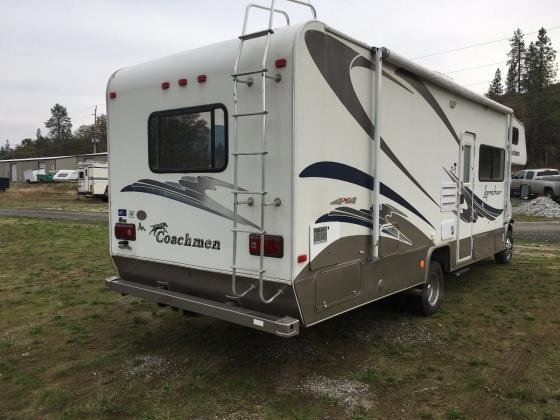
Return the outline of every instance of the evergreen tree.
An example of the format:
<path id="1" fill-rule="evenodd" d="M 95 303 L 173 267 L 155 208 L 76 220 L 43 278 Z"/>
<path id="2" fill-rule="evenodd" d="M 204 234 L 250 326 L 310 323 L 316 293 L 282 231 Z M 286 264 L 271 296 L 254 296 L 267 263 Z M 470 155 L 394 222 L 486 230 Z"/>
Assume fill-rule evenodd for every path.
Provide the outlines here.
<path id="1" fill-rule="evenodd" d="M 6 145 L 0 146 L 0 157 L 4 159 L 8 158 L 10 153 L 10 144 L 8 139 L 7 141 L 6 139 L 5 144 Z"/>
<path id="2" fill-rule="evenodd" d="M 557 69 L 555 61 L 556 56 L 556 52 L 551 44 L 550 38 L 548 37 L 545 28 L 539 30 L 537 41 L 531 43 L 527 51 L 526 58 L 526 71 L 523 77 L 523 86 L 526 91 L 531 91 L 540 90 L 554 83 L 556 76 Z"/>
<path id="3" fill-rule="evenodd" d="M 510 50 L 507 54 L 508 58 L 507 62 L 508 68 L 506 80 L 506 94 L 522 93 L 522 79 L 525 71 L 524 66 L 524 60 L 526 52 L 524 39 L 524 35 L 519 28 L 514 31 L 514 35 L 510 40 Z"/>
<path id="4" fill-rule="evenodd" d="M 51 116 L 48 121 L 45 122 L 45 126 L 49 131 L 49 136 L 58 142 L 71 138 L 71 131 L 72 125 L 71 120 L 69 116 L 65 107 L 57 103 L 51 109 Z"/>
<path id="5" fill-rule="evenodd" d="M 487 95 L 488 97 L 493 99 L 499 96 L 503 95 L 504 91 L 502 83 L 502 78 L 500 69 L 498 68 L 495 73 L 494 79 L 492 81 L 489 87 L 489 89 Z"/>

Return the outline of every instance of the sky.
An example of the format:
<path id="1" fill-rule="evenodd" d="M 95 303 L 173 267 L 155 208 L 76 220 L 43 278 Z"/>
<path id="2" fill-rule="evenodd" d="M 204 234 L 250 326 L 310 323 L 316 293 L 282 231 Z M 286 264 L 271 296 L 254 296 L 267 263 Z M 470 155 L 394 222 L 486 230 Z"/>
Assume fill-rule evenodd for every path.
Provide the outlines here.
<path id="1" fill-rule="evenodd" d="M 105 113 L 105 89 L 108 78 L 117 69 L 193 48 L 236 37 L 240 34 L 245 6 L 250 2 L 269 4 L 268 0 L 48 0 L 0 1 L 2 12 L 0 16 L 0 144 L 8 138 L 13 146 L 25 138 L 34 138 L 38 127 L 45 133 L 44 122 L 50 117 L 50 108 L 57 102 L 67 107 L 74 129 L 93 122 L 93 112 L 96 104 L 100 113 Z M 465 0 L 312 0 L 320 20 L 342 32 L 370 45 L 387 47 L 433 70 L 446 73 L 456 81 L 479 93 L 485 92 L 498 66 L 505 75 L 508 41 L 501 41 L 448 53 L 424 57 L 430 54 L 510 37 L 517 27 L 526 34 L 526 44 L 537 37 L 533 33 L 541 27 L 550 28 L 549 35 L 555 48 L 560 50 L 560 7 L 557 0 Z M 307 9 L 284 0 L 277 0 L 277 6 L 289 12 L 293 23 L 308 20 L 310 16 Z M 252 22 L 255 30 L 263 21 L 257 17 Z"/>

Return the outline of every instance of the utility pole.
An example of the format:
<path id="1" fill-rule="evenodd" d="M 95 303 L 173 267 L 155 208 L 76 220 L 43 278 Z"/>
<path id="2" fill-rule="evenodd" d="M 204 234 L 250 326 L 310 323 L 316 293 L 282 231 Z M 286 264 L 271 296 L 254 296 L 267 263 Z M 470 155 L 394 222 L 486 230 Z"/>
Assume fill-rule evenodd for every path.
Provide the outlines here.
<path id="1" fill-rule="evenodd" d="M 94 117 L 94 127 L 92 140 L 93 144 L 93 155 L 94 153 L 93 159 L 95 159 L 97 142 L 97 105 L 95 105 L 95 107 L 94 114 L 92 114 Z"/>

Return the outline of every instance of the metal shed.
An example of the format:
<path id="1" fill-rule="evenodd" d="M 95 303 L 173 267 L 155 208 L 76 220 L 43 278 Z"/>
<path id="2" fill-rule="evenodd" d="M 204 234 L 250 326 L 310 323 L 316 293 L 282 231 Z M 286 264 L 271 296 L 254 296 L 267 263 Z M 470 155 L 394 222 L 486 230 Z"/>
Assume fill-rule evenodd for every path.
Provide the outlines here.
<path id="1" fill-rule="evenodd" d="M 10 178 L 11 182 L 24 182 L 24 171 L 38 169 L 54 170 L 67 169 L 76 169 L 78 163 L 97 161 L 98 162 L 107 162 L 107 152 L 104 153 L 90 154 L 63 156 L 27 158 L 16 159 L 0 160 L 0 177 L 5 177 Z"/>

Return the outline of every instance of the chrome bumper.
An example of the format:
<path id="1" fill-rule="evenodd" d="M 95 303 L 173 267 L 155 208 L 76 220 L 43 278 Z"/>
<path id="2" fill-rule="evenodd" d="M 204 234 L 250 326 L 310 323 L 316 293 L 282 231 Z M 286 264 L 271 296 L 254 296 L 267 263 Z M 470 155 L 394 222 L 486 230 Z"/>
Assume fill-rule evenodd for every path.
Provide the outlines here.
<path id="1" fill-rule="evenodd" d="M 279 317 L 238 307 L 169 290 L 124 280 L 115 276 L 105 280 L 106 287 L 111 290 L 182 309 L 263 331 L 284 337 L 291 337 L 299 334 L 299 320 L 289 317 Z"/>

